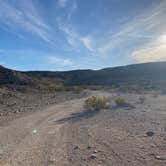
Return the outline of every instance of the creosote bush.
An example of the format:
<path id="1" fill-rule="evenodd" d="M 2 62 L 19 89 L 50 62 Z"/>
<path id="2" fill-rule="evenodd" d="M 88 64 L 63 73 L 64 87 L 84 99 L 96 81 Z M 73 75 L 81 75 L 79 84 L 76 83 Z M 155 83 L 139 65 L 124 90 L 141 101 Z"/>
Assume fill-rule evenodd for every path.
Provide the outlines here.
<path id="1" fill-rule="evenodd" d="M 105 109 L 108 108 L 108 99 L 104 96 L 96 96 L 92 95 L 94 96 L 88 97 L 85 101 L 85 108 L 89 110 L 100 111 L 101 109 Z"/>
<path id="2" fill-rule="evenodd" d="M 117 106 L 126 106 L 127 103 L 126 102 L 124 98 L 120 97 L 119 97 L 115 99 L 115 102 Z"/>

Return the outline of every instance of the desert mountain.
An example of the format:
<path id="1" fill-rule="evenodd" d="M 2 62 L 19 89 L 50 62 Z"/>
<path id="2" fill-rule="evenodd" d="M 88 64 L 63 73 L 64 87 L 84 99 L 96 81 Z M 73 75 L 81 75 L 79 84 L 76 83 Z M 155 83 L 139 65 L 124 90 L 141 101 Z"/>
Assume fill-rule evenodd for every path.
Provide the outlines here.
<path id="1" fill-rule="evenodd" d="M 115 67 L 111 68 L 107 68 L 99 70 L 77 70 L 61 72 L 39 71 L 32 71 L 24 72 L 8 69 L 2 66 L 0 66 L 0 84 L 17 84 L 19 85 L 38 84 L 44 81 L 49 81 L 49 82 L 53 81 L 54 83 L 58 82 L 62 82 L 66 85 L 104 85 L 108 86 L 115 85 L 125 85 L 129 84 L 144 85 L 164 85 L 166 82 L 166 62 L 155 62 L 153 63 L 149 63 L 137 64 L 125 66 Z"/>

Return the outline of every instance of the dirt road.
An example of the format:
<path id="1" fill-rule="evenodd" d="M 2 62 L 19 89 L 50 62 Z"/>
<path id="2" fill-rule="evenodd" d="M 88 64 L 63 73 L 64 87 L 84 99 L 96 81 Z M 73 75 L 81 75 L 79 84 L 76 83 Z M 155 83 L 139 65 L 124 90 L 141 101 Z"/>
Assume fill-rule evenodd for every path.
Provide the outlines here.
<path id="1" fill-rule="evenodd" d="M 141 166 L 162 166 L 166 165 L 166 114 L 152 111 L 147 111 L 147 105 L 141 106 L 137 104 L 133 107 L 127 109 L 111 107 L 110 109 L 97 113 L 84 113 L 82 108 L 84 100 L 84 99 L 76 99 L 50 106 L 42 111 L 39 111 L 27 116 L 16 119 L 0 127 L 0 165 L 3 166 L 98 166 Z M 154 136 L 150 137 L 146 135 L 147 131 L 154 131 Z M 117 94 L 113 94 L 110 98 L 115 96 Z M 133 99 L 132 95 L 127 97 Z"/>
<path id="2" fill-rule="evenodd" d="M 25 166 L 23 165 L 35 165 L 33 166 L 42 165 L 48 165 L 55 162 L 54 160 L 56 159 L 56 165 L 59 165 L 59 161 L 64 160 L 64 155 L 66 154 L 63 142 L 63 131 L 64 125 L 55 125 L 54 122 L 58 119 L 73 112 L 73 110 L 79 110 L 80 105 L 82 101 L 80 100 L 74 100 L 58 105 L 48 107 L 46 110 L 40 111 L 28 116 L 12 121 L 8 124 L 6 126 L 0 127 L 0 155 L 1 159 L 0 161 L 0 165 L 10 165 L 14 166 L 19 165 Z M 55 159 L 53 155 L 55 155 Z"/>

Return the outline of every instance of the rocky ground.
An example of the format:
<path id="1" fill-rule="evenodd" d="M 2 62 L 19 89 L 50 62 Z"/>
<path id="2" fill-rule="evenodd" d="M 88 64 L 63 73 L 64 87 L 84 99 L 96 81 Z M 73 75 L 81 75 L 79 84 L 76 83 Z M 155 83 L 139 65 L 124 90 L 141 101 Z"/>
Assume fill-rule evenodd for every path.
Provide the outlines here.
<path id="1" fill-rule="evenodd" d="M 42 110 L 49 105 L 50 105 L 62 102 L 76 98 L 78 98 L 82 97 L 86 95 L 86 92 L 81 93 L 68 91 L 64 92 L 32 92 L 25 93 L 17 91 L 10 91 L 6 93 L 0 93 L 0 124 L 2 125 L 4 120 L 4 122 L 9 121 L 18 117 L 24 116 L 28 114 L 32 113 L 36 111 Z"/>
<path id="2" fill-rule="evenodd" d="M 62 102 L 54 102 L 52 99 L 53 104 L 45 105 L 49 100 L 43 99 L 39 94 L 39 100 L 44 106 L 41 111 L 34 111 L 30 114 L 18 117 L 6 122 L 4 120 L 0 128 L 0 165 L 5 166 L 88 166 L 156 166 L 166 166 L 166 95 L 158 92 L 150 92 L 138 94 L 134 93 L 125 93 L 109 91 L 105 92 L 101 91 L 95 92 L 88 92 L 108 96 L 110 105 L 109 109 L 103 110 L 99 112 L 95 112 L 87 113 L 83 107 L 85 96 L 80 94 L 71 100 L 71 98 L 60 97 L 59 100 L 64 99 Z M 113 101 L 119 96 L 123 97 L 129 103 L 127 107 L 117 107 Z M 32 98 L 31 101 L 37 101 Z M 140 98 L 144 98 L 143 102 Z M 26 97 L 24 100 L 27 102 Z"/>

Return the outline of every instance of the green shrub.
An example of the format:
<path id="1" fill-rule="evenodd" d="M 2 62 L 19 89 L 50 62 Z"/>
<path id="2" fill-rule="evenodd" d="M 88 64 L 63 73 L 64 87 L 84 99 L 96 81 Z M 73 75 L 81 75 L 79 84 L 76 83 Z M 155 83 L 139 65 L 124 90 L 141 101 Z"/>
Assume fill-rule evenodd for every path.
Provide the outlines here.
<path id="1" fill-rule="evenodd" d="M 125 106 L 127 104 L 124 98 L 120 97 L 119 97 L 115 99 L 115 102 L 117 106 Z"/>
<path id="2" fill-rule="evenodd" d="M 92 110 L 99 111 L 99 110 L 108 108 L 108 99 L 104 96 L 92 96 L 88 98 L 85 100 L 85 108 L 89 110 Z"/>

